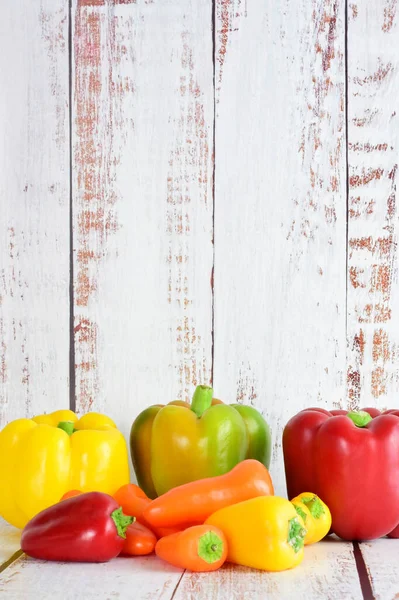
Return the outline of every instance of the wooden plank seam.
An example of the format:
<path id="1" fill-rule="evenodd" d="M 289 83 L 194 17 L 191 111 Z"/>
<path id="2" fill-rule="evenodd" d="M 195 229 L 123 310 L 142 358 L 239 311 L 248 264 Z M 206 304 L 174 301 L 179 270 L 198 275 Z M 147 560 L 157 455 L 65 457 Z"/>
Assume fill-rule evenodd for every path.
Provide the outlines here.
<path id="1" fill-rule="evenodd" d="M 211 279 L 212 312 L 211 333 L 211 378 L 210 385 L 213 385 L 214 381 L 215 342 L 215 283 L 214 279 L 215 269 L 215 210 L 216 206 L 215 189 L 216 167 L 216 83 L 215 81 L 216 75 L 216 4 L 217 0 L 212 0 L 212 67 L 213 71 L 212 75 L 213 83 L 213 139 L 212 154 L 213 158 L 212 173 L 212 234 L 213 256 Z"/>
<path id="2" fill-rule="evenodd" d="M 21 549 L 19 549 L 6 561 L 1 564 L 0 567 L 0 574 L 4 571 L 9 567 L 23 555 L 23 553 Z"/>
<path id="3" fill-rule="evenodd" d="M 69 344 L 69 407 L 74 413 L 76 410 L 76 384 L 75 361 L 75 331 L 74 322 L 75 318 L 74 309 L 74 256 L 73 247 L 74 243 L 73 220 L 73 145 L 72 141 L 73 119 L 73 113 L 72 109 L 73 101 L 73 38 L 72 7 L 72 0 L 69 0 L 68 7 L 68 71 L 69 75 L 68 86 L 69 117 L 68 121 L 69 131 L 69 190 L 70 188 L 69 200 L 70 204 L 69 209 L 69 250 L 70 254 L 69 259 Z"/>
<path id="4" fill-rule="evenodd" d="M 369 573 L 361 550 L 361 545 L 357 542 L 353 542 L 353 549 L 357 572 L 358 574 L 362 592 L 364 600 L 374 600 L 375 598 L 373 593 L 372 586 Z"/>

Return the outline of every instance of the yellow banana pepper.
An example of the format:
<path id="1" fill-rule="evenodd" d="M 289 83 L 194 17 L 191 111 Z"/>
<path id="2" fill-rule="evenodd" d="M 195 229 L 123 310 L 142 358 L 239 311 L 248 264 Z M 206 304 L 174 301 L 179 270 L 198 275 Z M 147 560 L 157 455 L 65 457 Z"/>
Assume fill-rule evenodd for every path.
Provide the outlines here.
<path id="1" fill-rule="evenodd" d="M 42 510 L 59 501 L 64 493 L 72 489 L 78 489 L 84 492 L 91 491 L 101 491 L 112 495 L 120 487 L 129 482 L 129 471 L 127 447 L 123 436 L 111 419 L 104 415 L 90 412 L 79 419 L 76 414 L 68 410 L 63 410 L 29 419 L 19 419 L 11 422 L 0 431 L 0 516 L 16 527 L 23 528 L 30 519 Z"/>
<path id="2" fill-rule="evenodd" d="M 307 533 L 304 542 L 306 546 L 320 541 L 327 535 L 330 530 L 332 520 L 330 511 L 326 504 L 315 494 L 305 492 L 295 497 L 291 501 L 297 513 L 302 519 L 307 530 Z"/>
<path id="3" fill-rule="evenodd" d="M 237 564 L 268 571 L 282 571 L 299 565 L 303 559 L 304 538 L 306 534 L 302 519 L 298 516 L 292 504 L 286 499 L 275 496 L 262 496 L 226 507 L 217 511 L 206 520 L 206 524 L 212 525 L 221 529 L 227 538 L 228 546 L 228 553 L 227 560 Z"/>

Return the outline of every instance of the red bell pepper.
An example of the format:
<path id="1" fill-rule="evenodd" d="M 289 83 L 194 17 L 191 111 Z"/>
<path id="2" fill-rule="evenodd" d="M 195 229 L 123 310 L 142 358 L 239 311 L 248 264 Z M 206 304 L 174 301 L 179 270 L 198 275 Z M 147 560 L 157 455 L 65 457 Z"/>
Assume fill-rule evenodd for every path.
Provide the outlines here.
<path id="1" fill-rule="evenodd" d="M 310 408 L 300 412 L 287 423 L 283 433 L 283 447 L 288 496 L 292 498 L 304 492 L 310 491 L 317 494 L 328 506 L 332 515 L 332 531 L 344 540 L 368 540 L 387 535 L 399 535 L 399 505 L 399 411 L 392 410 L 381 413 L 376 409 L 365 409 L 359 412 L 333 411 L 329 412 L 319 408 Z"/>
<path id="2" fill-rule="evenodd" d="M 134 521 L 133 517 L 124 515 L 116 500 L 107 494 L 99 492 L 89 492 L 66 499 L 42 511 L 29 521 L 22 532 L 21 541 L 21 549 L 28 555 L 35 558 L 46 560 L 90 562 L 106 562 L 115 557 L 122 551 L 126 537 L 126 529 Z"/>

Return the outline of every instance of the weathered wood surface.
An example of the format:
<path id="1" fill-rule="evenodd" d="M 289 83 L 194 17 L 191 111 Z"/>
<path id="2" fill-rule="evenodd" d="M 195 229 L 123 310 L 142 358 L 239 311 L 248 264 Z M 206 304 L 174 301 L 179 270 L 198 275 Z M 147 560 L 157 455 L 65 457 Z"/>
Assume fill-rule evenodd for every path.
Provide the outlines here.
<path id="1" fill-rule="evenodd" d="M 189 397 L 197 383 L 209 382 L 211 375 L 212 289 L 212 171 L 213 113 L 211 1 L 182 0 L 122 2 L 73 1 L 73 183 L 75 347 L 77 407 L 79 411 L 98 410 L 110 413 L 126 434 L 134 417 L 148 404 Z"/>
<path id="2" fill-rule="evenodd" d="M 0 573 L 0 593 L 16 599 L 40 597 L 44 599 L 58 597 L 72 600 L 78 597 L 95 598 L 131 597 L 132 592 L 137 600 L 161 599 L 165 600 L 216 599 L 260 600 L 266 597 L 280 599 L 298 597 L 355 600 L 362 597 L 351 544 L 335 540 L 330 540 L 307 548 L 303 564 L 292 571 L 277 573 L 266 573 L 226 564 L 219 572 L 207 574 L 185 573 L 167 565 L 155 557 L 117 559 L 104 565 L 49 563 L 19 557 Z M 368 571 L 375 600 L 394 600 L 399 594 L 397 571 L 399 544 L 397 540 L 382 539 L 360 545 Z M 0 566 L 19 549 L 19 532 L 0 521 Z"/>
<path id="3" fill-rule="evenodd" d="M 399 579 L 398 574 L 399 552 L 399 540 L 389 539 L 382 539 L 360 544 L 362 554 L 367 568 L 372 589 L 375 600 L 397 600 L 399 597 Z"/>
<path id="4" fill-rule="evenodd" d="M 1 175 L 0 180 L 0 427 L 14 418 L 48 410 L 55 406 L 69 407 L 69 146 L 68 121 L 68 3 L 63 0 L 43 0 L 39 2 L 16 1 L 2 3 L 0 26 L 0 129 L 1 133 L 0 154 Z"/>
<path id="5" fill-rule="evenodd" d="M 18 600 L 40 597 L 44 600 L 54 598 L 72 599 L 79 598 L 131 598 L 133 593 L 135 600 L 161 600 L 219 599 L 261 600 L 266 597 L 273 599 L 289 599 L 297 597 L 355 600 L 362 598 L 351 544 L 332 539 L 307 548 L 303 564 L 293 570 L 279 573 L 266 573 L 226 564 L 219 572 L 204 574 L 185 573 L 168 565 L 154 556 L 141 558 L 118 558 L 106 564 L 70 564 L 38 561 L 23 556 L 17 559 L 0 573 L 0 594 Z M 0 559 L 2 563 L 18 549 L 19 532 L 0 521 Z"/>
<path id="6" fill-rule="evenodd" d="M 21 532 L 17 529 L 6 523 L 0 518 L 0 570 L 3 564 L 7 562 L 20 548 L 20 536 Z"/>
<path id="7" fill-rule="evenodd" d="M 399 341 L 399 293 L 397 255 L 398 217 L 396 194 L 399 142 L 399 112 L 397 104 L 399 88 L 398 20 L 396 0 L 361 0 L 350 5 L 348 27 L 348 141 L 349 183 L 348 230 L 348 395 L 350 406 L 372 406 L 389 407 L 396 406 L 399 377 L 399 355 L 397 350 Z"/>
<path id="8" fill-rule="evenodd" d="M 181 576 L 181 571 L 169 566 L 154 557 L 119 558 L 104 564 L 72 563 L 54 563 L 34 560 L 23 556 L 16 561 L 0 574 L 0 594 L 18 600 L 38 598 L 45 600 L 50 600 L 57 598 L 64 600 L 74 600 L 78 598 L 106 600 L 116 598 L 142 600 L 170 600 Z"/>
<path id="9" fill-rule="evenodd" d="M 215 276 L 215 388 L 223 393 L 225 399 L 252 404 L 263 411 L 272 426 L 274 445 L 271 469 L 278 493 L 285 491 L 281 446 L 281 430 L 288 418 L 300 409 L 308 406 L 339 407 L 345 405 L 345 370 L 346 220 L 345 195 L 344 1 L 327 0 L 286 2 L 282 5 L 256 0 L 247 1 L 219 0 L 217 4 L 216 65 Z"/>
<path id="10" fill-rule="evenodd" d="M 231 565 L 225 566 L 217 572 L 205 574 L 191 574 L 185 573 L 173 600 L 193 600 L 197 599 L 216 600 L 263 600 L 267 598 L 273 600 L 291 600 L 295 598 L 306 598 L 310 600 L 338 600 L 359 600 L 363 598 L 353 555 L 352 544 L 330 540 L 307 548 L 303 563 L 298 567 L 292 570 L 278 573 L 268 573 Z"/>

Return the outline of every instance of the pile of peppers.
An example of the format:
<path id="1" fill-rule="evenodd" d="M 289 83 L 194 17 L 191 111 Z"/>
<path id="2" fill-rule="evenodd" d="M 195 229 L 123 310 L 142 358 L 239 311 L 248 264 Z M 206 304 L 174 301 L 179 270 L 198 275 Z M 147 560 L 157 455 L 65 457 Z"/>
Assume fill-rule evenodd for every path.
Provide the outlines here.
<path id="1" fill-rule="evenodd" d="M 128 447 L 123 436 L 109 417 L 94 412 L 80 417 L 68 410 L 11 422 L 0 433 L 0 516 L 22 530 L 21 549 L 31 557 L 48 560 L 103 562 L 122 556 L 156 555 L 175 566 L 193 571 L 215 571 L 226 562 L 268 571 L 282 571 L 299 565 L 303 559 L 305 546 L 316 543 L 332 532 L 346 540 L 370 540 L 382 536 L 399 537 L 399 482 L 392 474 L 399 472 L 399 411 L 367 408 L 357 412 L 312 408 L 301 411 L 288 422 L 283 433 L 283 451 L 289 500 L 275 495 L 269 471 L 271 448 L 271 430 L 262 415 L 251 406 L 227 405 L 213 397 L 213 389 L 207 386 L 197 386 L 191 404 L 181 401 L 147 407 L 133 422 L 130 435 L 130 452 L 139 485 L 129 482 Z"/>
<path id="2" fill-rule="evenodd" d="M 267 468 L 256 459 L 245 459 L 226 474 L 202 479 L 178 486 L 151 501 L 136 484 L 124 484 L 113 496 L 100 492 L 83 493 L 79 490 L 71 490 L 64 494 L 60 502 L 43 510 L 27 523 L 22 532 L 21 547 L 26 554 L 37 559 L 65 561 L 106 562 L 118 556 L 138 556 L 153 553 L 174 566 L 198 572 L 214 571 L 222 566 L 225 561 L 267 571 L 282 571 L 299 565 L 303 559 L 305 545 L 316 542 L 326 535 L 331 525 L 328 508 L 313 494 L 303 494 L 292 502 L 274 495 L 273 485 Z"/>

